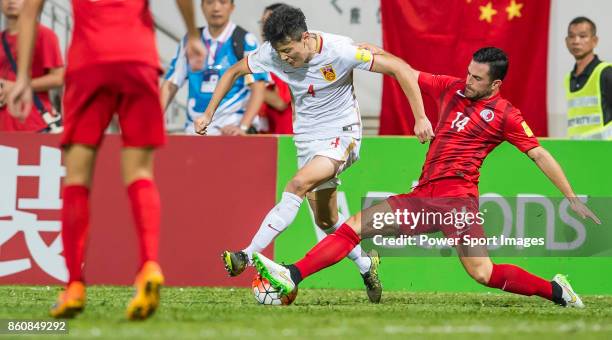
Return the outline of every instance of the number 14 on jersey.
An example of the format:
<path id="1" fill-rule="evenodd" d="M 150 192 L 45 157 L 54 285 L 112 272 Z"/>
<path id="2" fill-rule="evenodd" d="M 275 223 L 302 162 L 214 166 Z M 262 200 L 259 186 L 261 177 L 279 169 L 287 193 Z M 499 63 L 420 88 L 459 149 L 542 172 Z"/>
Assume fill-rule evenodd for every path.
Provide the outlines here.
<path id="1" fill-rule="evenodd" d="M 458 133 L 459 132 L 463 130 L 471 118 L 467 117 L 463 117 L 464 113 L 460 112 L 457 112 L 457 116 L 456 117 L 453 121 L 451 125 L 451 128 L 457 128 Z"/>

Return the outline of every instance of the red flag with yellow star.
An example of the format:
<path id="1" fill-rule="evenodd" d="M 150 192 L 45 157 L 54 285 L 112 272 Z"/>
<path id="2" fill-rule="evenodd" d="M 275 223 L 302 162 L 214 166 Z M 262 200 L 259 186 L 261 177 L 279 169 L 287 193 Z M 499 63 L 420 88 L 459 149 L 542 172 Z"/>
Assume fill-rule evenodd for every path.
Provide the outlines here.
<path id="1" fill-rule="evenodd" d="M 520 110 L 536 136 L 547 136 L 547 100 L 546 96 L 548 39 L 550 0 L 381 0 L 383 45 L 386 50 L 402 58 L 417 70 L 465 78 L 473 52 L 482 47 L 493 46 L 503 49 L 508 55 L 510 63 L 509 70 L 501 89 L 501 94 Z M 380 134 L 413 134 L 414 121 L 407 101 L 398 83 L 385 76 L 383 87 L 383 97 L 381 111 Z M 431 98 L 424 96 L 426 111 L 434 127 L 437 120 L 436 105 Z"/>

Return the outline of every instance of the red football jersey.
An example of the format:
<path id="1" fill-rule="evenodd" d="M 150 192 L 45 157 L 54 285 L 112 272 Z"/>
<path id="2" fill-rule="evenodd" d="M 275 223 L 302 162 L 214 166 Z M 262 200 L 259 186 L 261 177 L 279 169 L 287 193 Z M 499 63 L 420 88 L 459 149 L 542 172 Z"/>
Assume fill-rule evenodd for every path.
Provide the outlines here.
<path id="1" fill-rule="evenodd" d="M 89 65 L 94 64 L 113 62 L 141 62 L 155 67 L 161 70 L 156 44 L 154 24 L 149 8 L 148 0 L 72 0 L 74 19 L 74 28 L 72 40 L 67 59 L 67 72 Z"/>
<path id="2" fill-rule="evenodd" d="M 421 72 L 419 78 L 419 85 L 422 92 L 431 96 L 436 100 L 439 114 L 439 122 L 434 131 L 436 135 L 430 145 L 423 168 L 419 184 L 423 184 L 436 179 L 450 177 L 460 177 L 478 184 L 479 170 L 483 161 L 489 153 L 503 141 L 507 141 L 515 146 L 522 152 L 526 152 L 540 145 L 523 118 L 521 112 L 498 94 L 490 98 L 474 101 L 464 97 L 465 80 L 448 76 L 434 75 Z"/>
<path id="3" fill-rule="evenodd" d="M 274 74 L 270 73 L 272 81 L 273 82 L 267 87 L 271 89 L 277 88 L 279 97 L 287 104 L 287 108 L 283 111 L 279 111 L 264 103 L 261 110 L 268 119 L 269 127 L 268 133 L 275 134 L 292 134 L 293 132 L 292 126 L 293 122 L 291 102 L 291 92 L 288 85 Z"/>
<path id="4" fill-rule="evenodd" d="M 38 78 L 47 74 L 50 69 L 62 67 L 63 63 L 59 42 L 57 37 L 53 31 L 42 25 L 38 25 L 36 38 L 34 47 L 31 74 L 32 78 Z M 29 114 L 24 123 L 14 118 L 9 114 L 7 105 L 3 105 L 0 109 L 0 131 L 39 131 L 47 127 L 47 126 L 38 110 L 34 104 Z M 15 81 L 16 76 L 8 59 L 3 49 L 0 53 L 0 78 L 11 81 Z M 7 33 L 6 38 L 10 50 L 14 59 L 17 60 L 17 35 L 11 35 Z M 37 95 L 46 109 L 51 111 L 51 105 L 48 91 L 37 92 Z"/>

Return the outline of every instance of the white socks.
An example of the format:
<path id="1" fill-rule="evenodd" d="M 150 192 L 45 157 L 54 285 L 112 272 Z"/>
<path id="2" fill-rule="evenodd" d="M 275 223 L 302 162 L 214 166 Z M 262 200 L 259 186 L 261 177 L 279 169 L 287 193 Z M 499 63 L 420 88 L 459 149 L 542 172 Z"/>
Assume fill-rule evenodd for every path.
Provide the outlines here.
<path id="1" fill-rule="evenodd" d="M 370 270 L 371 263 L 371 259 L 367 256 L 362 256 L 362 249 L 359 243 L 347 256 L 347 258 L 351 259 L 358 267 L 361 274 L 363 274 Z M 338 212 L 338 222 L 332 227 L 323 231 L 327 234 L 331 234 L 337 230 L 347 219 L 346 217 L 341 214 L 341 212 Z"/>
<path id="2" fill-rule="evenodd" d="M 283 231 L 292 223 L 296 216 L 303 199 L 293 193 L 283 192 L 281 200 L 267 215 L 264 219 L 259 229 L 253 238 L 250 245 L 245 249 L 243 250 L 251 260 L 253 252 L 260 252 L 268 246 L 273 241 L 275 237 Z"/>
<path id="3" fill-rule="evenodd" d="M 283 192 L 281 200 L 266 216 L 261 224 L 259 229 L 253 238 L 250 245 L 243 250 L 251 261 L 253 252 L 261 252 L 282 232 L 294 221 L 303 199 L 293 193 Z M 370 269 L 371 263 L 371 259 L 367 256 L 362 256 L 362 249 L 359 244 L 346 256 L 350 259 L 357 265 L 361 274 L 365 273 Z M 328 234 L 332 233 L 340 227 L 347 219 L 339 212 L 338 221 L 333 227 L 322 231 Z"/>

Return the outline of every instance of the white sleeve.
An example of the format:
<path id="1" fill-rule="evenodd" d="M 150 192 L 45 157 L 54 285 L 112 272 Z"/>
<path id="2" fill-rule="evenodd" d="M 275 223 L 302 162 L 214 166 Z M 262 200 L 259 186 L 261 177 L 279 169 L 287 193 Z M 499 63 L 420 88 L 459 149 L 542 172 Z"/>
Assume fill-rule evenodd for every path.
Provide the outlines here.
<path id="1" fill-rule="evenodd" d="M 366 49 L 360 48 L 352 43 L 352 41 L 348 40 L 345 42 L 343 42 L 337 46 L 339 55 L 343 63 L 350 66 L 351 68 L 365 70 L 371 70 L 374 61 L 374 57 L 370 51 Z"/>
<path id="2" fill-rule="evenodd" d="M 273 54 L 274 52 L 270 44 L 267 42 L 262 44 L 259 48 L 250 54 L 247 55 L 247 64 L 251 73 L 263 73 L 273 71 L 274 67 Z"/>
<path id="3" fill-rule="evenodd" d="M 188 78 L 188 65 L 184 43 L 184 38 L 179 43 L 176 53 L 172 61 L 165 77 L 165 79 L 169 81 L 179 87 L 181 87 Z"/>

